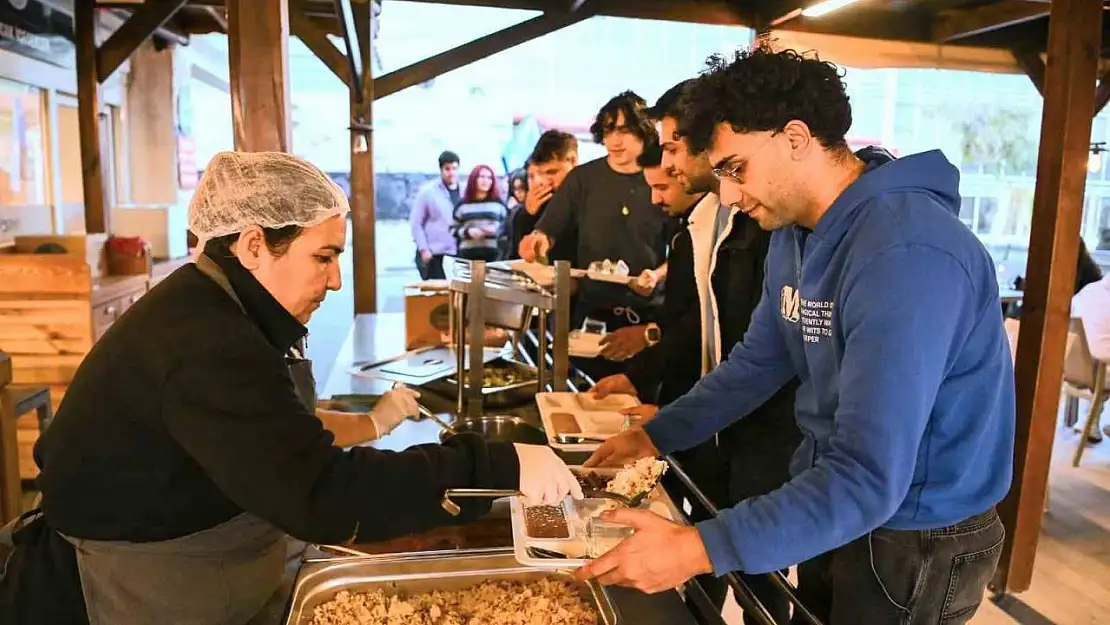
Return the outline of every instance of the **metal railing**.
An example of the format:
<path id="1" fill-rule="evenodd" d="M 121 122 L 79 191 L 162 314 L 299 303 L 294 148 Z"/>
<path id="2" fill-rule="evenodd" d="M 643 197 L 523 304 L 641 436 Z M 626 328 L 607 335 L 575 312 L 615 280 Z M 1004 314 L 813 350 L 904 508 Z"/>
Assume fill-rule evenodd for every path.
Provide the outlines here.
<path id="1" fill-rule="evenodd" d="M 790 625 L 776 622 L 764 605 L 740 576 L 734 573 L 727 573 L 724 578 L 728 586 L 732 588 L 734 598 L 746 615 L 752 616 L 762 625 Z M 701 491 L 673 456 L 668 456 L 664 459 L 670 464 L 669 470 L 686 492 L 690 504 L 713 516 L 718 513 L 718 509 Z M 801 601 L 795 588 L 782 573 L 776 571 L 768 575 L 775 589 L 781 593 L 794 608 L 794 622 L 798 622 L 799 617 L 811 625 L 825 625 Z M 688 588 L 696 587 L 691 598 L 697 603 L 703 603 L 709 607 L 713 607 L 709 597 L 695 579 L 687 584 Z"/>

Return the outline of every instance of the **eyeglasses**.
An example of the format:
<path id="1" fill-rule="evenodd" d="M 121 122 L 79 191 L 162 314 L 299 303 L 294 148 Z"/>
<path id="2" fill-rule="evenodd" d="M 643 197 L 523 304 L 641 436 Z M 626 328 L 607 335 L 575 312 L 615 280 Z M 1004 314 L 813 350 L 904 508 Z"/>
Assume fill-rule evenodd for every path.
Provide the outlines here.
<path id="1" fill-rule="evenodd" d="M 761 150 L 780 132 L 778 131 L 774 131 L 756 148 L 750 151 L 748 155 L 739 159 L 730 167 L 718 167 L 712 169 L 712 173 L 715 178 L 720 181 L 729 180 L 738 183 L 743 183 L 743 173 L 749 159 Z"/>

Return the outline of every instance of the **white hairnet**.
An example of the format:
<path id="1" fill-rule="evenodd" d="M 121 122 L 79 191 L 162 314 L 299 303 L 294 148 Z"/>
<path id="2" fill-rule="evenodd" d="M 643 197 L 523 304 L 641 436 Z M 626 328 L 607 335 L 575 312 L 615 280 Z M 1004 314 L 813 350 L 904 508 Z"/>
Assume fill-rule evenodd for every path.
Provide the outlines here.
<path id="1" fill-rule="evenodd" d="M 345 215 L 351 209 L 343 190 L 317 167 L 300 158 L 282 152 L 219 152 L 211 159 L 200 180 L 189 205 L 188 227 L 198 238 L 201 251 L 206 240 L 240 232 L 251 226 L 275 229 L 292 225 L 309 228 L 337 215 Z"/>

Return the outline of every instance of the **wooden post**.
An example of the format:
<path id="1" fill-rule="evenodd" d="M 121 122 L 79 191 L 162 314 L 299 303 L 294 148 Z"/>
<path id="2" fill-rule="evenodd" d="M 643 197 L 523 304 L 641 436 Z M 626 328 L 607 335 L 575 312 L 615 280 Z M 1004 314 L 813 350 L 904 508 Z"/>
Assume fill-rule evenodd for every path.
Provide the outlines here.
<path id="1" fill-rule="evenodd" d="M 76 60 L 79 126 L 85 229 L 87 233 L 109 233 L 109 220 L 107 190 L 103 174 L 104 147 L 100 133 L 100 90 L 97 67 L 97 47 L 96 36 L 97 24 L 95 2 L 77 2 L 74 6 L 74 23 L 76 46 Z"/>
<path id="2" fill-rule="evenodd" d="M 235 149 L 242 151 L 290 151 L 291 143 L 287 43 L 289 31 L 289 13 L 287 0 L 227 0 L 230 81 Z"/>
<path id="3" fill-rule="evenodd" d="M 375 222 L 375 179 L 373 159 L 373 118 L 374 82 L 372 78 L 371 48 L 375 44 L 371 36 L 374 17 L 371 1 L 352 4 L 363 77 L 361 82 L 362 92 L 357 94 L 353 88 L 359 81 L 351 81 L 352 86 L 350 103 L 352 128 L 359 129 L 351 131 L 351 152 L 350 199 L 352 210 L 352 246 L 355 314 L 375 313 L 377 309 Z"/>
<path id="4" fill-rule="evenodd" d="M 1015 372 L 1017 393 L 1017 419 L 1013 486 L 999 510 L 1008 532 L 992 588 L 996 592 L 1021 592 L 1030 586 L 1042 518 L 1058 412 L 1063 365 L 1075 276 L 1098 61 L 1101 43 L 1102 7 L 1101 0 L 1057 0 L 1051 4 L 1047 66 L 1043 85 L 1044 105 L 1022 319 Z"/>

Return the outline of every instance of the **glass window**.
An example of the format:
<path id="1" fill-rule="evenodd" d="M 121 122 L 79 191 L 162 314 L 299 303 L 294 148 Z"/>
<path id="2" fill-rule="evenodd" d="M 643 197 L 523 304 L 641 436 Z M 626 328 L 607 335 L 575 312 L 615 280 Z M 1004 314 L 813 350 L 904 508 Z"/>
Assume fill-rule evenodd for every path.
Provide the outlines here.
<path id="1" fill-rule="evenodd" d="M 975 198 L 971 197 L 961 196 L 961 206 L 959 214 L 959 219 L 966 224 L 970 226 L 974 221 Z"/>
<path id="2" fill-rule="evenodd" d="M 1103 250 L 1110 250 L 1110 196 L 1102 198 L 1096 222 L 1097 226 L 1096 232 L 1098 244 L 1096 249 Z"/>
<path id="3" fill-rule="evenodd" d="M 998 211 L 998 202 L 996 198 L 990 197 L 983 197 L 978 199 L 975 232 L 978 234 L 991 234 L 996 215 Z"/>
<path id="4" fill-rule="evenodd" d="M 895 103 L 894 111 L 893 130 L 895 146 L 902 151 L 916 151 L 915 131 L 916 103 L 909 101 Z"/>
<path id="5" fill-rule="evenodd" d="M 43 112 L 42 94 L 39 89 L 0 78 L 0 238 L 16 234 L 49 233 L 52 229 L 51 215 L 47 195 L 46 151 L 44 145 L 42 116 Z"/>

